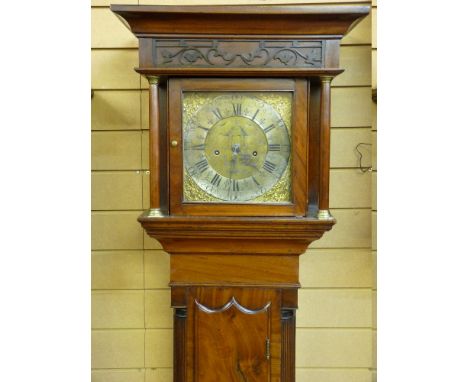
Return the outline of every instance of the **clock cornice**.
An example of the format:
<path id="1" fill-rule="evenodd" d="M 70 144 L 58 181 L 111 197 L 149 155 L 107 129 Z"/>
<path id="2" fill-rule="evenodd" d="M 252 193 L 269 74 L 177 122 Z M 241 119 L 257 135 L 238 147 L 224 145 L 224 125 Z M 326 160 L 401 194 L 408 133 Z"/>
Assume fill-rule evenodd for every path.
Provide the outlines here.
<path id="1" fill-rule="evenodd" d="M 222 35 L 231 34 L 244 35 L 249 34 L 272 35 L 317 35 L 342 36 L 349 32 L 355 24 L 369 13 L 370 6 L 354 5 L 337 6 L 329 5 L 229 5 L 195 6 L 135 5 L 112 5 L 110 10 L 119 15 L 129 29 L 138 37 L 146 35 L 195 33 L 199 32 Z"/>

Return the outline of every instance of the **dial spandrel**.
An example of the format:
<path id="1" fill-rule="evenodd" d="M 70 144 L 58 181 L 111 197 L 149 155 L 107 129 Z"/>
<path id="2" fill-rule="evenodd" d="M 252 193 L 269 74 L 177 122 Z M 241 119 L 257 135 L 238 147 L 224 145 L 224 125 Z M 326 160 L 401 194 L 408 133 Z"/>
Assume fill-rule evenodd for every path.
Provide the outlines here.
<path id="1" fill-rule="evenodd" d="M 288 92 L 204 92 L 184 92 L 183 104 L 184 202 L 270 203 L 291 202 L 290 138 L 291 132 L 291 112 L 292 94 Z"/>

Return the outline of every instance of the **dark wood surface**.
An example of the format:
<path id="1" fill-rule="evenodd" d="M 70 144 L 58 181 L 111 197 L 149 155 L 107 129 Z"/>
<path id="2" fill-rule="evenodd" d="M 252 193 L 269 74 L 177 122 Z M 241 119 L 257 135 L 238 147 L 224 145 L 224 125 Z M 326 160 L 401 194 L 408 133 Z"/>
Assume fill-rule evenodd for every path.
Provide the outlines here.
<path id="1" fill-rule="evenodd" d="M 292 203 L 273 205 L 275 204 L 249 204 L 213 203 L 199 204 L 183 202 L 183 149 L 182 144 L 170 148 L 169 160 L 171 164 L 170 181 L 170 214 L 175 215 L 238 216 L 305 216 L 307 209 L 307 142 L 303 138 L 307 133 L 307 82 L 302 79 L 293 80 L 287 79 L 266 79 L 260 82 L 253 79 L 213 79 L 209 81 L 201 79 L 171 79 L 169 83 L 169 103 L 174 112 L 170 114 L 168 124 L 170 133 L 169 141 L 182 142 L 182 91 L 204 91 L 211 90 L 236 91 L 293 91 L 293 108 L 292 113 L 294 117 L 292 121 Z"/>
<path id="2" fill-rule="evenodd" d="M 281 382 L 295 382 L 295 326 L 296 322 L 295 315 L 295 309 L 281 309 L 281 336 L 282 340 L 281 347 L 281 361 L 282 365 L 281 374 Z"/>
<path id="3" fill-rule="evenodd" d="M 138 218 L 149 235 L 154 237 L 163 243 L 167 243 L 166 250 L 170 253 L 175 250 L 179 245 L 184 247 L 184 241 L 188 239 L 192 245 L 198 240 L 209 249 L 210 245 L 206 239 L 223 239 L 226 240 L 218 245 L 215 240 L 211 240 L 212 246 L 215 250 L 223 252 L 222 246 L 229 244 L 229 240 L 234 239 L 239 243 L 239 248 L 256 243 L 255 250 L 261 250 L 257 247 L 264 245 L 267 248 L 278 246 L 278 254 L 288 254 L 292 252 L 281 246 L 277 241 L 296 241 L 302 245 L 307 245 L 318 239 L 335 224 L 335 220 L 318 220 L 315 216 L 307 217 L 241 217 L 166 216 L 158 218 L 149 217 L 144 214 Z"/>
<path id="4" fill-rule="evenodd" d="M 191 299 L 189 310 L 193 311 L 193 343 L 194 361 L 197 380 L 209 382 L 228 381 L 269 381 L 271 374 L 278 374 L 278 362 L 271 362 L 278 359 L 280 355 L 274 352 L 280 347 L 278 345 L 272 352 L 271 341 L 280 338 L 277 327 L 271 323 L 277 320 L 279 296 L 279 292 L 275 290 L 257 288 L 253 289 L 243 288 L 197 288 L 192 290 Z"/>
<path id="5" fill-rule="evenodd" d="M 329 190 L 330 156 L 330 123 L 331 93 L 331 83 L 332 77 L 326 76 L 320 77 L 321 81 L 320 110 L 320 169 L 319 204 L 319 210 L 328 210 L 329 206 Z"/>
<path id="6" fill-rule="evenodd" d="M 299 257 L 313 241 L 318 239 L 335 224 L 334 218 L 318 219 L 317 210 L 329 210 L 330 120 L 330 80 L 343 71 L 339 66 L 339 46 L 341 38 L 362 18 L 369 13 L 370 6 L 274 5 L 252 6 L 138 6 L 112 5 L 111 9 L 122 18 L 139 40 L 139 74 L 159 76 L 159 86 L 150 86 L 150 127 L 151 207 L 161 206 L 164 215 L 157 217 L 145 212 L 138 219 L 148 234 L 158 240 L 171 256 L 171 304 L 174 309 L 174 381 L 179 382 L 295 382 L 295 313 L 299 283 Z M 180 93 L 183 89 L 212 90 L 286 90 L 294 91 L 293 126 L 293 203 L 289 205 L 189 205 L 182 203 L 182 146 L 169 146 L 172 140 L 182 141 L 182 130 Z"/>
<path id="7" fill-rule="evenodd" d="M 187 321 L 187 310 L 184 306 L 184 308 L 174 308 L 174 334 L 173 332 L 174 349 L 173 356 L 174 360 L 173 377 L 174 381 L 179 382 L 186 381 L 187 368 L 186 367 L 187 364 L 186 359 L 186 343 Z"/>
<path id="8" fill-rule="evenodd" d="M 318 210 L 318 201 L 320 189 L 320 144 L 321 118 L 320 109 L 321 86 L 320 82 L 318 79 L 309 81 L 309 104 L 308 143 L 309 152 L 308 157 L 308 196 L 309 210 Z"/>
<path id="9" fill-rule="evenodd" d="M 343 69 L 332 68 L 328 69 L 304 68 L 292 69 L 294 68 L 278 68 L 274 69 L 264 68 L 186 68 L 177 67 L 175 68 L 147 67 L 140 67 L 135 69 L 138 73 L 147 75 L 150 74 L 162 76 L 181 77 L 186 77 L 188 74 L 192 77 L 237 77 L 274 77 L 278 78 L 291 77 L 304 77 L 308 78 L 323 75 L 336 75 L 342 73 Z"/>
<path id="10" fill-rule="evenodd" d="M 149 155 L 150 177 L 150 188 L 152 191 L 150 194 L 150 208 L 160 209 L 161 205 L 161 192 L 160 187 L 161 183 L 160 174 L 160 159 L 161 155 L 160 144 L 160 115 L 159 92 L 159 88 L 158 79 L 150 77 L 148 78 L 149 82 L 149 123 L 150 127 L 149 142 L 149 147 L 150 151 Z"/>
<path id="11" fill-rule="evenodd" d="M 171 286 L 182 285 L 193 285 L 193 284 L 210 286 L 217 285 L 254 285 L 271 286 L 299 287 L 299 260 L 298 255 L 283 256 L 259 254 L 196 254 L 190 253 L 188 254 L 175 254 L 171 256 L 171 267 L 170 282 Z"/>
<path id="12" fill-rule="evenodd" d="M 188 33 L 203 33 L 216 35 L 235 34 L 243 35 L 248 34 L 274 35 L 280 31 L 285 35 L 327 35 L 342 36 L 348 32 L 355 22 L 368 14 L 370 6 L 344 6 L 290 5 L 245 5 L 179 6 L 152 6 L 112 5 L 111 10 L 123 18 L 130 29 L 138 37 L 150 34 L 166 34 L 170 35 Z"/>

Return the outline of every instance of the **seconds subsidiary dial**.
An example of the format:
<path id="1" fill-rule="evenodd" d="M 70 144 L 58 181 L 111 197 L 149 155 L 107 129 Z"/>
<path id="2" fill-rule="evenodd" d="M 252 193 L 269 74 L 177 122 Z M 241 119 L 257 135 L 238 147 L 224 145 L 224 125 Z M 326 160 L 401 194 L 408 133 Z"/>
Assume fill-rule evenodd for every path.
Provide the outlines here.
<path id="1" fill-rule="evenodd" d="M 231 92 L 210 98 L 197 109 L 191 117 L 184 121 L 184 164 L 185 174 L 204 192 L 222 202 L 248 202 L 268 192 L 279 182 L 289 165 L 290 157 L 290 133 L 283 118 L 273 106 L 253 93 L 237 92 Z"/>

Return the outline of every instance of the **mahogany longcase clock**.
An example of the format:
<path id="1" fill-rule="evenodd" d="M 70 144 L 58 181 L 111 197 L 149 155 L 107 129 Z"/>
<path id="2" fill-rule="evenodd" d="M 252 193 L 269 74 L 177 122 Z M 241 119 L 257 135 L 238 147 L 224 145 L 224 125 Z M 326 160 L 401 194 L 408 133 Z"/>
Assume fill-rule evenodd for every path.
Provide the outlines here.
<path id="1" fill-rule="evenodd" d="M 140 216 L 139 221 L 150 236 L 158 240 L 170 255 L 170 282 L 174 320 L 174 381 L 181 382 L 290 382 L 295 380 L 295 314 L 297 303 L 299 257 L 311 242 L 318 239 L 336 223 L 329 211 L 330 86 L 333 78 L 342 72 L 338 63 L 340 39 L 370 10 L 368 6 L 272 6 L 142 6 L 112 5 L 112 9 L 139 39 L 139 67 L 135 70 L 148 78 L 149 84 L 150 136 L 150 209 Z"/>

